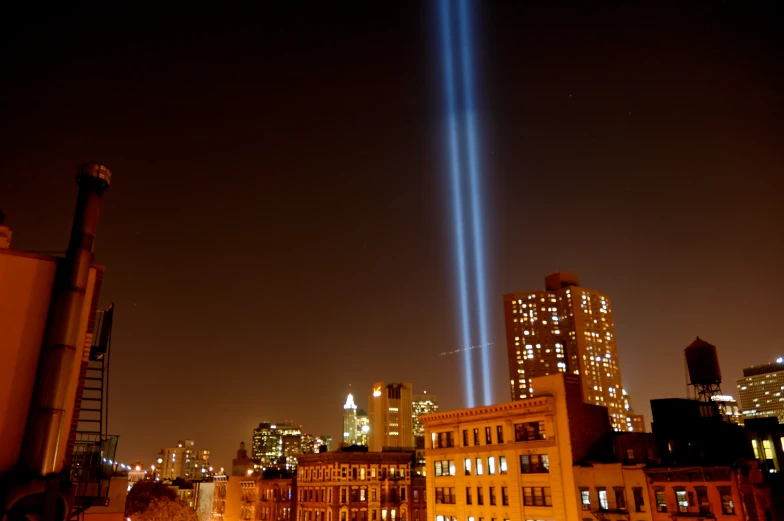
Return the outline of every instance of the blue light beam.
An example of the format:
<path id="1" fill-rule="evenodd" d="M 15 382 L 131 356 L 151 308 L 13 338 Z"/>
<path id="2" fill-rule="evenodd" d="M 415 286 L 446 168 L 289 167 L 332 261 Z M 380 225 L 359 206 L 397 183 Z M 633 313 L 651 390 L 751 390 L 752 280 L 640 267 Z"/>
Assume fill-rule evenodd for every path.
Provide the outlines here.
<path id="1" fill-rule="evenodd" d="M 489 343 L 487 331 L 487 317 L 483 234 L 480 178 L 477 147 L 475 113 L 476 109 L 474 97 L 473 75 L 471 55 L 471 34 L 469 21 L 468 0 L 460 0 L 458 13 L 461 41 L 462 72 L 467 150 L 467 157 L 470 192 L 470 212 L 472 228 L 478 324 L 480 346 Z M 484 405 L 492 404 L 492 394 L 490 360 L 490 350 L 482 350 L 481 357 L 483 399 Z"/>
<path id="2" fill-rule="evenodd" d="M 461 328 L 463 345 L 471 346 L 471 338 L 468 296 L 468 281 L 466 271 L 466 257 L 465 234 L 463 227 L 463 198 L 460 173 L 461 169 L 459 149 L 457 117 L 451 29 L 450 0 L 441 0 L 440 16 L 442 37 L 445 88 L 446 94 L 448 121 L 449 157 L 452 187 L 453 212 L 458 270 L 459 302 L 461 321 Z M 467 407 L 475 407 L 475 402 L 473 386 L 473 369 L 470 351 L 465 351 L 464 357 L 464 370 Z"/>

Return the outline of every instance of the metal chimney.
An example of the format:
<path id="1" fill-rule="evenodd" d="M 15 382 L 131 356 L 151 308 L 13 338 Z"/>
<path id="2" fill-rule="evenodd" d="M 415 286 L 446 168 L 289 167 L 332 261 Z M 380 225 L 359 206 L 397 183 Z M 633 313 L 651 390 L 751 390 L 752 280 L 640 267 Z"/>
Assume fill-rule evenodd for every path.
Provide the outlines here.
<path id="1" fill-rule="evenodd" d="M 58 268 L 42 347 L 20 461 L 20 468 L 24 471 L 43 476 L 59 471 L 64 456 L 65 446 L 60 446 L 61 432 L 69 427 L 66 423 L 67 397 L 71 387 L 75 366 L 80 360 L 76 349 L 79 344 L 79 322 L 84 307 L 89 273 L 93 260 L 93 248 L 99 216 L 101 196 L 110 186 L 111 172 L 106 166 L 95 164 L 85 164 L 80 167 L 77 177 L 79 189 L 69 246 L 65 258 Z"/>

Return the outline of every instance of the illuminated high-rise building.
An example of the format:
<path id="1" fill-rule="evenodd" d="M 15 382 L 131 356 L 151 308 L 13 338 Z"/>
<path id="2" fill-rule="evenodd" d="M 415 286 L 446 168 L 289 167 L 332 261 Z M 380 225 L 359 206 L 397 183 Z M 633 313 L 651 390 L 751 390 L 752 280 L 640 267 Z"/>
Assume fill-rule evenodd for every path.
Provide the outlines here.
<path id="1" fill-rule="evenodd" d="M 533 378 L 561 372 L 580 375 L 584 402 L 607 407 L 612 427 L 621 431 L 632 430 L 631 408 L 622 384 L 611 305 L 608 297 L 597 291 L 581 287 L 577 275 L 557 272 L 545 278 L 545 289 L 504 295 L 504 304 L 511 391 L 513 400 L 527 399 L 537 393 L 531 382 Z"/>
<path id="2" fill-rule="evenodd" d="M 173 480 L 180 478 L 191 480 L 202 477 L 203 472 L 202 469 L 209 469 L 210 465 L 210 451 L 197 449 L 193 440 L 180 440 L 176 447 L 162 448 L 158 458 L 159 465 L 157 469 L 158 474 L 161 479 L 166 479 Z"/>
<path id="3" fill-rule="evenodd" d="M 270 423 L 262 422 L 253 432 L 252 458 L 260 461 L 258 466 L 262 468 L 273 468 L 289 470 L 295 469 L 297 464 L 297 458 L 301 453 L 302 430 L 291 422 Z"/>
<path id="4" fill-rule="evenodd" d="M 349 393 L 343 408 L 343 444 L 349 446 L 357 444 L 357 435 L 358 431 L 357 426 L 357 407 L 354 402 L 353 395 Z"/>
<path id="5" fill-rule="evenodd" d="M 356 436 L 356 445 L 368 446 L 369 439 L 370 425 L 369 418 L 366 412 L 362 409 L 357 409 Z"/>
<path id="6" fill-rule="evenodd" d="M 784 422 L 784 358 L 778 358 L 776 362 L 755 366 L 748 367 L 743 369 L 743 377 L 737 380 L 741 411 L 744 419 L 767 417 L 777 417 L 779 422 Z"/>
<path id="7" fill-rule="evenodd" d="M 412 400 L 413 434 L 415 438 L 424 436 L 424 423 L 418 418 L 423 415 L 438 412 L 437 396 L 432 394 L 428 395 L 426 393 L 414 395 Z"/>
<path id="8" fill-rule="evenodd" d="M 408 383 L 387 384 L 376 382 L 369 396 L 369 450 L 375 452 L 389 449 L 396 450 L 409 450 L 413 451 L 415 446 L 413 432 L 412 397 L 412 385 Z"/>

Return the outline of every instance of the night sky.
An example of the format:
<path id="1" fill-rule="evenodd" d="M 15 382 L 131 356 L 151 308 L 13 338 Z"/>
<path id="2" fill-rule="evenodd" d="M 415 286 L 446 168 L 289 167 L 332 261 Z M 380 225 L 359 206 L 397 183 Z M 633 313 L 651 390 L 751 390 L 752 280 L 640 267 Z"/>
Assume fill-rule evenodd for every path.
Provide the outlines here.
<path id="1" fill-rule="evenodd" d="M 114 173 L 96 243 L 96 261 L 107 266 L 101 304 L 116 303 L 110 394 L 110 432 L 120 435 L 118 460 L 151 463 L 160 448 L 187 437 L 212 450 L 214 465 L 228 467 L 238 445 L 259 421 L 295 420 L 308 432 L 340 438 L 342 406 L 351 383 L 363 408 L 373 381 L 410 381 L 418 391 L 437 394 L 443 410 L 465 406 L 461 357 L 437 354 L 460 348 L 439 47 L 437 20 L 430 4 L 342 4 L 343 10 L 270 8 L 265 2 L 251 9 L 113 5 L 5 7 L 0 23 L 2 43 L 0 201 L 17 250 L 64 251 L 76 196 L 75 170 L 82 161 L 104 162 Z M 609 3 L 577 9 L 553 9 L 540 2 L 477 3 L 474 32 L 480 150 L 483 181 L 495 402 L 509 400 L 502 307 L 503 293 L 543 288 L 543 276 L 558 269 L 578 273 L 584 286 L 605 292 L 612 300 L 624 384 L 636 409 L 650 420 L 649 399 L 685 395 L 683 349 L 698 335 L 718 346 L 727 392 L 733 393 L 742 367 L 783 356 L 784 279 L 781 275 L 784 172 L 783 17 L 774 2 L 692 2 L 690 10 Z"/>

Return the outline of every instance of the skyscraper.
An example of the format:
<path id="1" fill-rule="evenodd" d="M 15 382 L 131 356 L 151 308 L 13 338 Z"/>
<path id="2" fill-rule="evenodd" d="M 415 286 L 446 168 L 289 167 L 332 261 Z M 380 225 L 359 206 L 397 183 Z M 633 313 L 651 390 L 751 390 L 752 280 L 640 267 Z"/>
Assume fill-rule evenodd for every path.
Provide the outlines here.
<path id="1" fill-rule="evenodd" d="M 399 449 L 414 450 L 412 403 L 412 385 L 408 383 L 387 384 L 376 382 L 369 396 L 369 420 L 370 426 L 369 451 L 381 451 L 387 449 Z"/>
<path id="2" fill-rule="evenodd" d="M 425 393 L 423 394 L 418 394 L 413 396 L 412 403 L 413 435 L 415 438 L 420 437 L 424 437 L 424 423 L 418 418 L 423 415 L 438 412 L 437 396 L 432 394 L 429 395 Z"/>
<path id="3" fill-rule="evenodd" d="M 301 452 L 301 444 L 302 432 L 300 427 L 295 425 L 291 422 L 282 422 L 275 424 L 262 422 L 253 432 L 252 458 L 260 461 L 259 466 L 263 468 L 274 468 L 290 470 L 295 469 L 297 464 L 297 457 Z"/>
<path id="4" fill-rule="evenodd" d="M 607 407 L 613 429 L 624 431 L 632 429 L 629 402 L 622 385 L 610 299 L 602 293 L 581 287 L 577 275 L 557 272 L 545 277 L 545 289 L 504 295 L 504 302 L 511 391 L 513 400 L 527 399 L 537 392 L 531 382 L 532 378 L 561 372 L 580 375 L 584 402 Z"/>
<path id="5" fill-rule="evenodd" d="M 203 469 L 207 470 L 210 466 L 209 460 L 210 454 L 209 450 L 200 450 L 195 448 L 195 442 L 191 440 L 180 440 L 176 447 L 172 447 L 161 449 L 159 456 L 159 464 L 158 473 L 161 479 L 168 479 L 173 480 L 179 478 L 190 479 L 190 480 L 202 477 Z"/>
<path id="6" fill-rule="evenodd" d="M 784 358 L 778 358 L 776 362 L 755 366 L 748 367 L 743 369 L 743 377 L 737 380 L 741 410 L 744 419 L 766 417 L 777 417 L 780 422 L 784 422 L 784 398 L 782 394 L 784 390 Z"/>
<path id="7" fill-rule="evenodd" d="M 357 444 L 357 407 L 354 402 L 353 395 L 349 393 L 345 404 L 343 408 L 343 444 L 348 446 Z"/>

